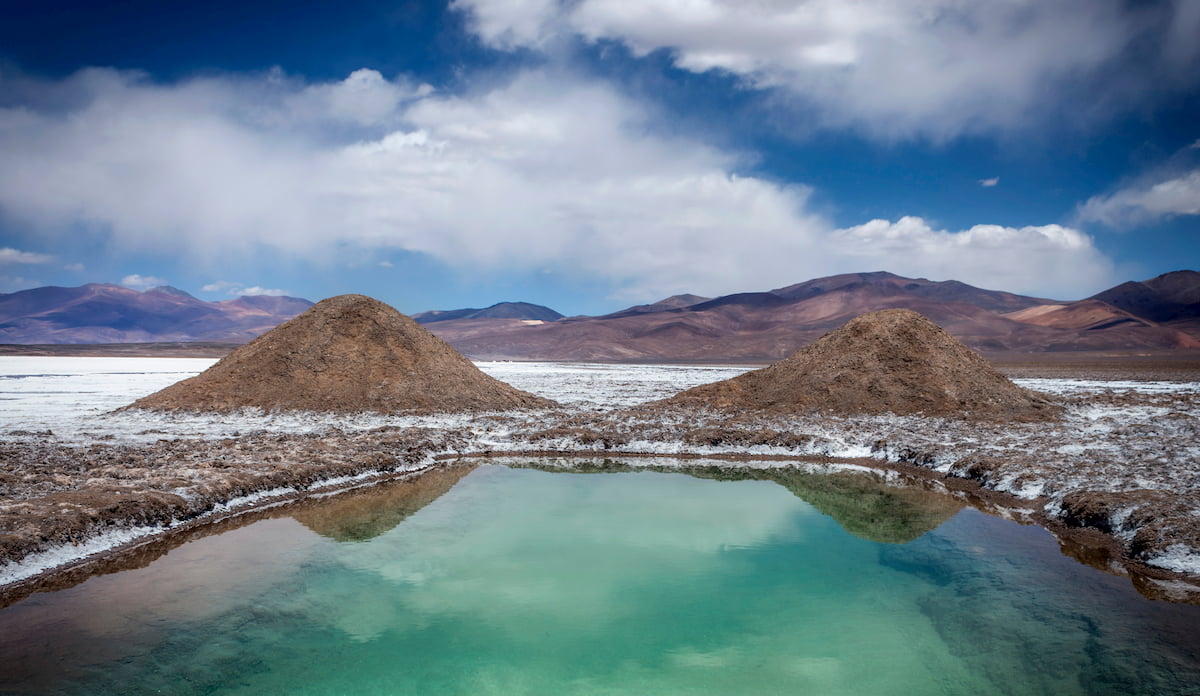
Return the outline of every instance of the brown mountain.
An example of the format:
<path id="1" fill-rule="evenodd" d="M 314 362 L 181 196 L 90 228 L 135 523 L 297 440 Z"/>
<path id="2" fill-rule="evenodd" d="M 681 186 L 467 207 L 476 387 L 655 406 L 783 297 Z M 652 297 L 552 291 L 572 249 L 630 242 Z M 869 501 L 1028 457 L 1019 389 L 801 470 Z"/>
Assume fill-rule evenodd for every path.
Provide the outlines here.
<path id="1" fill-rule="evenodd" d="M 688 307 L 711 300 L 711 298 L 690 294 L 682 294 L 672 296 L 651 304 L 638 305 L 604 316 L 610 318 L 658 312 Z"/>
<path id="2" fill-rule="evenodd" d="M 1085 330 L 1100 330 L 1120 326 L 1149 327 L 1154 326 L 1154 322 L 1143 319 L 1106 303 L 1095 299 L 1088 299 L 1068 304 L 1053 304 L 1039 305 L 1022 310 L 1004 314 L 1007 318 L 1026 323 L 1041 326 Z"/>
<path id="3" fill-rule="evenodd" d="M 725 380 L 695 387 L 658 403 L 662 405 L 710 408 L 737 411 L 748 409 L 790 413 L 825 411 L 843 414 L 884 413 L 937 415 L 992 419 L 1042 420 L 1056 417 L 1061 410 L 1041 396 L 1013 384 L 985 360 L 928 319 L 908 309 L 891 309 L 862 314 L 778 363 Z"/>
<path id="4" fill-rule="evenodd" d="M 0 295 L 0 343 L 28 344 L 165 342 L 188 341 L 243 343 L 304 311 L 313 304 L 306 300 L 290 297 L 248 296 L 221 302 L 206 302 L 177 289 L 164 286 L 142 292 L 111 284 L 89 284 L 79 287 L 45 287 Z"/>
<path id="5" fill-rule="evenodd" d="M 1188 270 L 1167 273 L 1142 282 L 1129 281 L 1089 298 L 1098 300 L 1136 316 L 1189 332 L 1200 337 L 1200 273 Z"/>
<path id="6" fill-rule="evenodd" d="M 418 413 L 504 410 L 553 406 L 555 402 L 520 391 L 481 372 L 474 364 L 411 319 L 386 304 L 362 295 L 342 295 L 321 301 L 293 319 L 238 348 L 204 372 L 136 401 L 131 407 L 140 409 L 227 412 L 245 408 L 342 412 Z"/>
<path id="7" fill-rule="evenodd" d="M 1200 340 L 1175 328 L 1150 321 L 1093 321 L 1038 318 L 1037 307 L 1061 308 L 1072 304 L 973 287 L 957 281 L 936 282 L 880 272 L 831 276 L 766 292 L 739 293 L 677 307 L 666 302 L 644 305 L 599 317 L 568 317 L 550 324 L 531 326 L 511 321 L 446 321 L 430 327 L 466 355 L 482 359 L 518 359 L 628 361 L 695 361 L 768 362 L 780 359 L 858 315 L 882 309 L 905 308 L 921 313 L 977 351 L 1008 352 L 1200 348 Z M 1084 314 L 1076 308 L 1069 315 Z"/>
<path id="8" fill-rule="evenodd" d="M 1157 350 L 1200 347 L 1200 273 L 1179 270 L 1147 281 L 1126 283 L 1079 302 L 1063 302 L 974 287 L 960 282 L 907 278 L 884 272 L 849 274 L 820 278 L 769 291 L 742 293 L 711 298 L 683 294 L 598 317 L 562 317 L 554 310 L 525 303 L 500 303 L 488 308 L 422 313 L 421 320 L 460 351 L 475 358 L 624 361 L 769 362 L 780 359 L 861 313 L 898 307 L 919 311 L 974 349 L 994 353 L 1007 352 Z M 112 343 L 194 341 L 242 343 L 303 311 L 311 303 L 295 298 L 245 297 L 223 302 L 207 303 L 168 287 L 142 293 L 113 285 L 89 285 L 78 288 L 41 288 L 0 296 L 0 343 Z"/>

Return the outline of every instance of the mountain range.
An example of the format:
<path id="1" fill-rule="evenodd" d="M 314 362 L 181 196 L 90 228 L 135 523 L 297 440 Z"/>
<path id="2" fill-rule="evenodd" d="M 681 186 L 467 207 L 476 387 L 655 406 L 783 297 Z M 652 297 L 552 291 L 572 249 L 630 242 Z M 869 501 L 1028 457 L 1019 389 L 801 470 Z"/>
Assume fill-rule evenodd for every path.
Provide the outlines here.
<path id="1" fill-rule="evenodd" d="M 113 284 L 88 284 L 80 287 L 43 287 L 0 295 L 0 343 L 31 344 L 76 344 L 192 341 L 244 343 L 310 307 L 312 303 L 301 298 L 270 296 L 244 296 L 221 302 L 206 302 L 167 285 L 142 292 Z"/>
<path id="2" fill-rule="evenodd" d="M 976 350 L 988 353 L 1200 349 L 1200 272 L 1176 271 L 1145 281 L 1124 283 L 1084 300 L 1066 302 L 978 288 L 961 282 L 907 278 L 886 272 L 856 273 L 820 278 L 764 292 L 737 293 L 714 298 L 684 294 L 600 316 L 564 316 L 548 307 L 522 302 L 501 302 L 489 307 L 423 312 L 412 317 L 467 355 L 479 359 L 630 361 L 765 362 L 782 358 L 856 316 L 871 311 L 901 306 L 922 313 Z M 96 343 L 198 341 L 242 343 L 312 306 L 300 298 L 255 296 L 208 303 L 171 287 L 161 287 L 141 292 L 113 285 L 93 284 L 75 288 L 38 288 L 0 296 L 0 343 Z"/>
<path id="3" fill-rule="evenodd" d="M 900 306 L 922 313 L 976 350 L 992 353 L 1015 352 L 1200 349 L 1200 306 L 1193 301 L 1200 292 L 1200 272 L 1178 271 L 1140 283 L 1127 283 L 1082 301 L 1065 302 L 977 288 L 958 281 L 939 282 L 902 277 L 888 272 L 856 273 L 821 278 L 765 292 L 740 293 L 714 298 L 683 295 L 597 317 L 567 317 L 553 322 L 532 324 L 515 319 L 460 319 L 441 322 L 428 327 L 461 351 L 478 359 L 514 359 L 604 361 L 773 361 L 786 356 L 861 313 Z"/>

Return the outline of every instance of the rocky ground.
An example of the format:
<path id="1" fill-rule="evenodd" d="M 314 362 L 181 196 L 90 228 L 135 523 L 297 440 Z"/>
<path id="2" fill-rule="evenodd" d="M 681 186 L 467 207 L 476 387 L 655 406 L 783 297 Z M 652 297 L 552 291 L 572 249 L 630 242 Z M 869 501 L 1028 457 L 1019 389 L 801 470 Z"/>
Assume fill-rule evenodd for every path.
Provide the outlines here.
<path id="1" fill-rule="evenodd" d="M 329 424 L 305 433 L 254 432 L 225 438 L 166 437 L 153 442 L 96 437 L 90 441 L 66 440 L 47 432 L 9 431 L 0 442 L 0 581 L 13 582 L 65 560 L 181 524 L 216 519 L 229 512 L 423 469 L 442 459 L 523 452 L 723 457 L 734 470 L 746 459 L 819 459 L 922 472 L 952 488 L 970 487 L 1008 499 L 1063 536 L 1077 532 L 1108 540 L 1121 567 L 1200 584 L 1200 384 L 1161 382 L 1159 387 L 1101 389 L 1058 381 L 1053 397 L 1066 407 L 1059 422 L 995 423 L 916 416 L 779 415 L 756 411 L 733 413 L 681 407 L 643 406 L 601 412 L 576 406 L 525 412 L 450 416 L 432 420 L 394 418 L 394 425 L 345 431 Z"/>

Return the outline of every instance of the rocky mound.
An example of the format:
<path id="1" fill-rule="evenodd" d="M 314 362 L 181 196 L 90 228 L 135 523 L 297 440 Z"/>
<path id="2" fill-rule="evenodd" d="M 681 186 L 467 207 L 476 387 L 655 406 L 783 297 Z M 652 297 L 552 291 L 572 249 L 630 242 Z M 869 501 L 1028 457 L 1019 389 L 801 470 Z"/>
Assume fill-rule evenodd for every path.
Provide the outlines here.
<path id="1" fill-rule="evenodd" d="M 304 410 L 346 412 L 420 413 L 510 409 L 553 406 L 554 402 L 520 391 L 483 373 L 466 358 L 408 317 L 381 302 L 361 295 L 343 295 L 321 301 L 302 314 L 238 348 L 204 372 L 137 401 L 130 408 L 226 412 L 248 407 L 270 410 Z"/>
<path id="2" fill-rule="evenodd" d="M 725 410 L 749 409 L 782 412 L 828 412 L 840 414 L 918 414 L 1004 420 L 1043 420 L 1056 417 L 1061 410 L 1042 396 L 1016 386 L 977 354 L 917 312 L 903 309 L 890 309 L 861 315 L 782 361 L 738 377 L 685 391 L 659 404 L 714 408 Z"/>

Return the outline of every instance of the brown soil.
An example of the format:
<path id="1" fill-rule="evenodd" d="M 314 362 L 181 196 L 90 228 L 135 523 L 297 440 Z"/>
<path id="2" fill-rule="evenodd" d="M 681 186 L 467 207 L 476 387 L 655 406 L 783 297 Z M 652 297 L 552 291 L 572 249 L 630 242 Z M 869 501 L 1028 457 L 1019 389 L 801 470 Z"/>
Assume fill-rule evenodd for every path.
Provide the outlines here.
<path id="1" fill-rule="evenodd" d="M 405 315 L 383 303 L 361 295 L 343 295 L 321 301 L 306 312 L 228 354 L 209 370 L 134 402 L 132 408 L 227 412 L 250 407 L 266 410 L 301 410 L 346 412 L 418 413 L 503 410 L 555 406 L 554 402 L 514 388 L 482 373 L 466 358 Z"/>
<path id="2" fill-rule="evenodd" d="M 323 437 L 260 434 L 213 442 L 194 440 L 166 440 L 144 445 L 94 445 L 76 448 L 47 441 L 24 443 L 0 442 L 0 457 L 6 472 L 0 479 L 0 565 L 62 544 L 76 544 L 106 530 L 132 526 L 159 526 L 175 520 L 189 520 L 208 513 L 216 505 L 232 499 L 287 487 L 301 492 L 325 479 L 371 472 L 392 472 L 422 465 L 430 450 L 448 447 L 455 439 L 418 430 L 384 429 L 364 433 Z"/>
<path id="3" fill-rule="evenodd" d="M 863 314 L 777 364 L 723 381 L 690 389 L 658 404 L 675 406 L 765 410 L 791 413 L 819 411 L 842 414 L 872 414 L 883 413 L 964 416 L 977 419 L 1035 421 L 1056 418 L 1062 410 L 1040 395 L 1016 386 L 981 357 L 923 316 L 910 310 L 894 309 Z"/>
<path id="4" fill-rule="evenodd" d="M 995 367 L 1010 378 L 1048 378 L 1118 380 L 1200 381 L 1200 351 L 1178 349 L 1169 351 L 1126 351 L 1035 353 L 993 353 L 985 355 Z"/>

